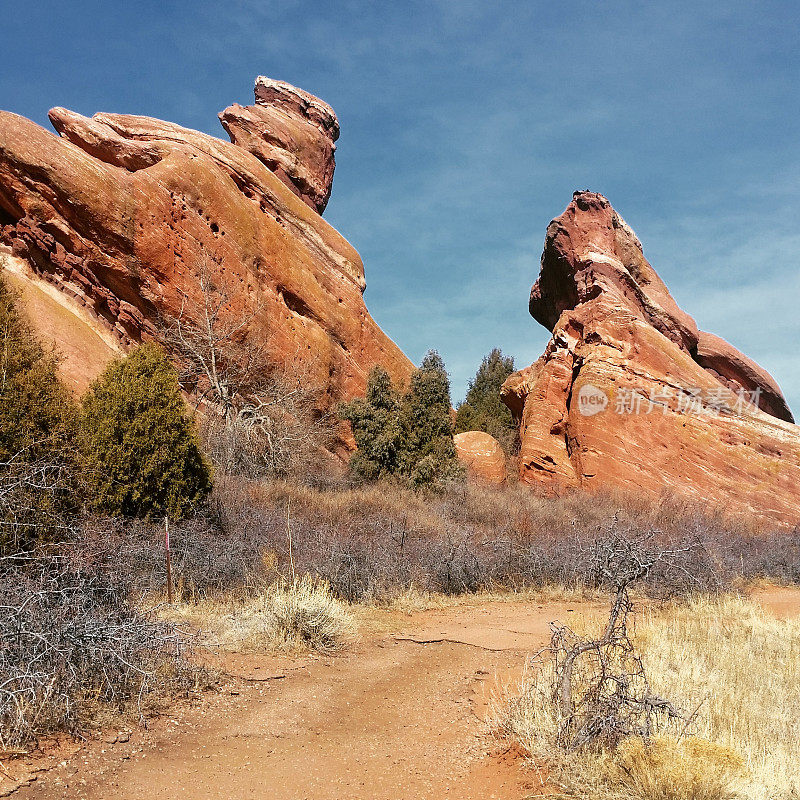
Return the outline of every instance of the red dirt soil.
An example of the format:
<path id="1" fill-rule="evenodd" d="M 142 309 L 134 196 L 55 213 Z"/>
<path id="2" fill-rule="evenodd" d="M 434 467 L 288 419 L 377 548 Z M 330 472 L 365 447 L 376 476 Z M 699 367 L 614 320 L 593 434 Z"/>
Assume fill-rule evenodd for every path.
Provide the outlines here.
<path id="1" fill-rule="evenodd" d="M 492 740 L 487 724 L 493 695 L 521 675 L 526 655 L 547 642 L 550 622 L 589 609 L 560 602 L 541 604 L 530 601 L 485 602 L 476 599 L 447 608 L 409 614 L 377 613 L 381 630 L 362 633 L 361 641 L 344 655 L 333 657 L 305 656 L 225 655 L 224 666 L 232 676 L 217 693 L 194 706 L 177 706 L 145 730 L 133 730 L 129 741 L 113 742 L 115 735 L 91 742 L 42 774 L 39 779 L 15 793 L 15 798 L 83 798 L 87 800 L 151 798 L 313 800 L 416 800 L 448 798 L 455 800 L 516 800 L 541 790 L 531 772 L 524 770 L 520 754 Z M 800 613 L 800 590 L 769 589 L 755 595 L 780 617 Z"/>

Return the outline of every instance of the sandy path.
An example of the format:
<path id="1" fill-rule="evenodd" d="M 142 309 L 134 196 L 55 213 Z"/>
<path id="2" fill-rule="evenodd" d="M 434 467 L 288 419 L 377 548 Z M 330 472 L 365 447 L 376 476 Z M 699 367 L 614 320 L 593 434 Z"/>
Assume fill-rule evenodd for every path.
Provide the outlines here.
<path id="1" fill-rule="evenodd" d="M 443 800 L 514 800 L 530 794 L 526 775 L 513 753 L 503 753 L 487 733 L 485 722 L 493 694 L 521 674 L 526 655 L 548 641 L 550 620 L 570 620 L 574 606 L 563 603 L 465 601 L 451 608 L 405 615 L 375 612 L 381 630 L 367 630 L 353 650 L 336 657 L 225 656 L 225 667 L 233 677 L 217 692 L 193 706 L 179 706 L 143 731 L 136 728 L 125 742 L 93 741 L 63 757 L 61 764 L 41 774 L 39 780 L 13 794 L 16 799 L 83 798 L 87 800 L 181 798 L 196 800 L 245 800 L 252 797 L 273 800 Z M 766 589 L 753 594 L 771 613 L 783 618 L 800 614 L 800 589 Z M 574 611 L 584 612 L 591 607 L 585 604 Z"/>
<path id="2" fill-rule="evenodd" d="M 548 638 L 550 620 L 570 618 L 572 606 L 559 603 L 490 602 L 482 605 L 466 603 L 447 609 L 389 617 L 380 633 L 366 633 L 353 651 L 333 658 L 245 656 L 228 657 L 226 666 L 235 676 L 218 695 L 194 708 L 180 708 L 146 732 L 135 731 L 128 743 L 93 742 L 14 796 L 21 798 L 167 798 L 313 800 L 387 800 L 441 798 L 477 800 L 522 798 L 525 794 L 525 776 L 515 758 L 499 753 L 484 724 L 492 694 L 505 682 L 519 676 L 527 653 L 540 647 Z"/>

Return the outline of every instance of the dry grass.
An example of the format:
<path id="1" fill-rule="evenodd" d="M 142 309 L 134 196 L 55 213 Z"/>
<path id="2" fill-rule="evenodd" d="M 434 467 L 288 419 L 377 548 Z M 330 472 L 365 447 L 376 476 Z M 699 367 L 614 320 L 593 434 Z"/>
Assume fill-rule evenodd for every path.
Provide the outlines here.
<path id="1" fill-rule="evenodd" d="M 182 604 L 164 611 L 171 617 L 183 620 L 202 632 L 205 644 L 233 652 L 305 651 L 333 651 L 341 649 L 353 640 L 356 632 L 355 618 L 347 604 L 334 597 L 327 583 L 307 574 L 294 580 L 279 579 L 255 596 L 243 601 L 206 601 L 194 604 Z"/>
<path id="2" fill-rule="evenodd" d="M 739 796 L 737 788 L 746 773 L 742 757 L 730 748 L 701 738 L 688 736 L 678 739 L 667 736 L 657 736 L 647 745 L 640 739 L 629 740 L 619 747 L 614 758 L 607 760 L 603 777 L 613 794 L 625 800 L 722 800 L 733 800 Z"/>
<path id="3" fill-rule="evenodd" d="M 695 732 L 703 738 L 734 749 L 743 756 L 749 776 L 744 788 L 745 796 L 758 800 L 800 798 L 800 619 L 776 620 L 755 603 L 738 597 L 713 599 L 697 599 L 685 605 L 647 613 L 637 627 L 636 641 L 643 650 L 655 690 L 670 696 L 684 698 L 684 705 L 702 703 Z"/>
<path id="4" fill-rule="evenodd" d="M 370 604 L 377 608 L 407 614 L 433 610 L 465 606 L 481 606 L 491 603 L 509 603 L 522 602 L 543 604 L 560 602 L 577 604 L 582 603 L 604 601 L 606 596 L 603 592 L 582 585 L 574 586 L 550 584 L 542 586 L 530 586 L 515 591 L 499 587 L 493 590 L 484 590 L 471 594 L 450 595 L 418 589 L 413 585 L 392 597 L 376 599 Z"/>
<path id="5" fill-rule="evenodd" d="M 798 762 L 800 739 L 800 620 L 780 621 L 769 616 L 757 604 L 734 596 L 712 599 L 695 599 L 685 604 L 645 610 L 637 623 L 633 642 L 642 653 L 653 690 L 691 710 L 700 706 L 690 731 L 682 731 L 675 722 L 663 729 L 648 748 L 639 740 L 629 741 L 615 752 L 587 751 L 564 753 L 555 748 L 556 713 L 552 703 L 552 678 L 548 666 L 526 677 L 518 694 L 503 704 L 498 713 L 500 728 L 527 749 L 541 779 L 542 789 L 558 785 L 561 797 L 607 800 L 720 800 L 737 797 L 753 800 L 797 800 L 800 796 Z M 596 621 L 584 619 L 583 626 L 596 625 Z"/>

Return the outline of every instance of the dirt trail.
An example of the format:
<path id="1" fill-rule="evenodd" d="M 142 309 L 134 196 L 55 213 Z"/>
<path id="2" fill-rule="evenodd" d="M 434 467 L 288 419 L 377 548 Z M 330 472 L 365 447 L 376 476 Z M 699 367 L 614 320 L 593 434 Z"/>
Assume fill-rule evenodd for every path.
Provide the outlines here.
<path id="1" fill-rule="evenodd" d="M 535 790 L 514 752 L 502 752 L 487 733 L 486 721 L 493 694 L 522 673 L 526 655 L 548 641 L 549 623 L 592 608 L 587 604 L 466 601 L 449 608 L 405 615 L 375 612 L 381 627 L 365 631 L 355 648 L 334 658 L 225 655 L 224 667 L 233 675 L 220 690 L 193 707 L 182 705 L 155 721 L 147 731 L 136 729 L 115 743 L 112 736 L 75 748 L 37 781 L 13 794 L 18 799 L 69 798 L 130 800 L 174 798 L 193 800 L 304 800 L 443 800 L 518 800 Z M 800 590 L 769 589 L 753 595 L 772 613 L 784 617 L 800 614 Z"/>
<path id="2" fill-rule="evenodd" d="M 397 800 L 404 799 L 509 800 L 525 796 L 525 775 L 513 753 L 499 753 L 484 724 L 493 694 L 501 685 L 520 676 L 527 653 L 547 642 L 550 620 L 570 618 L 574 606 L 561 603 L 490 602 L 460 604 L 451 608 L 389 617 L 381 632 L 366 633 L 353 651 L 332 658 L 255 656 L 226 657 L 226 667 L 234 676 L 216 696 L 194 708 L 180 708 L 146 732 L 134 731 L 128 743 L 93 742 L 14 796 L 21 798 L 151 798 L 313 800 Z"/>

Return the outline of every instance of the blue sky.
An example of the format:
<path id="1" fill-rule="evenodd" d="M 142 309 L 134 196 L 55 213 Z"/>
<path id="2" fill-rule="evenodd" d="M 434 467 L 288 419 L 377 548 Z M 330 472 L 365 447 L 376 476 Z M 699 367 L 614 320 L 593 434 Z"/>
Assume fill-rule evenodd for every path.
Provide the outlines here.
<path id="1" fill-rule="evenodd" d="M 430 346 L 444 355 L 458 400 L 484 353 L 499 345 L 523 367 L 540 355 L 548 335 L 527 313 L 528 293 L 536 276 L 546 224 L 566 206 L 576 187 L 603 192 L 637 232 L 649 258 L 682 306 L 696 317 L 701 327 L 723 336 L 768 368 L 780 382 L 795 412 L 800 412 L 800 101 L 800 11 L 792 2 L 477 2 L 254 2 L 57 2 L 12 3 L 2 0 L 0 106 L 47 125 L 46 111 L 58 104 L 89 115 L 99 110 L 147 114 L 225 137 L 215 115 L 231 102 L 252 103 L 252 82 L 257 73 L 289 81 L 322 97 L 335 108 L 342 126 L 332 198 L 324 216 L 358 248 L 366 264 L 368 308 L 379 323 L 417 363 Z"/>

